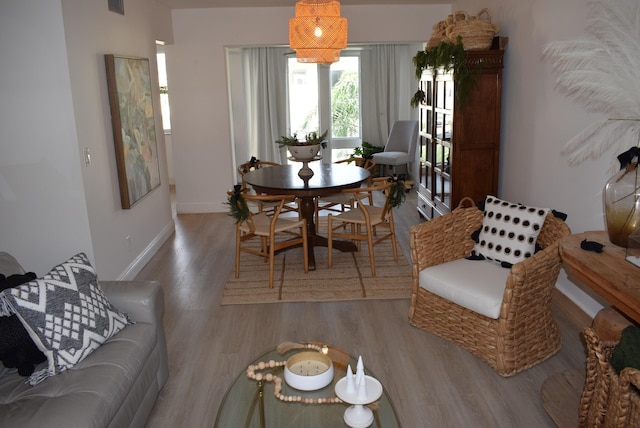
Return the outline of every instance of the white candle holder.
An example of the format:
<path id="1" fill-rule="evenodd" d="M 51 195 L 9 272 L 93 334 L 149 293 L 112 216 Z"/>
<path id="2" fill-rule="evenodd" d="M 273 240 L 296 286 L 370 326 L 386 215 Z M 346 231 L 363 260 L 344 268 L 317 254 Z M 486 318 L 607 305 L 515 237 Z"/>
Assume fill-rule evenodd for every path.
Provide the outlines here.
<path id="1" fill-rule="evenodd" d="M 365 383 L 364 387 L 366 394 L 362 395 L 362 390 L 357 384 L 354 391 L 347 387 L 348 375 L 338 381 L 335 386 L 335 394 L 344 402 L 352 405 L 345 410 L 344 417 L 344 421 L 350 428 L 365 428 L 372 425 L 374 418 L 372 410 L 365 406 L 376 401 L 381 397 L 383 390 L 381 383 L 376 379 L 368 375 L 364 375 L 364 379 Z"/>

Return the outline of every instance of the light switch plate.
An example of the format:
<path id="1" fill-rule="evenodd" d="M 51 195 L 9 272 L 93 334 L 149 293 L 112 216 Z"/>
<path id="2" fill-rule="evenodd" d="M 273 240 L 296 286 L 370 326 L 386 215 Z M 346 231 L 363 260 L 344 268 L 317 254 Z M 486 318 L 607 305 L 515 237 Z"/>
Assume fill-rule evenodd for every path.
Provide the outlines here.
<path id="1" fill-rule="evenodd" d="M 91 156 L 90 151 L 88 147 L 85 147 L 83 150 L 84 159 L 85 163 L 85 167 L 90 167 L 91 165 Z"/>

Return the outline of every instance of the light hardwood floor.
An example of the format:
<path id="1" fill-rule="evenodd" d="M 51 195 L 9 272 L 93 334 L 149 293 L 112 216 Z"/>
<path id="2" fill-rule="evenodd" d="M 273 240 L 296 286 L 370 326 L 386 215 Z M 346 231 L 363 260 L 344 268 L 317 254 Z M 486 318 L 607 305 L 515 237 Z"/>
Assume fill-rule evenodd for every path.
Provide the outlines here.
<path id="1" fill-rule="evenodd" d="M 219 305 L 224 284 L 234 265 L 234 222 L 226 213 L 211 214 L 188 214 L 176 216 L 176 231 L 136 278 L 160 280 L 165 294 L 164 323 L 167 337 L 170 375 L 148 422 L 147 427 L 198 427 L 213 426 L 219 406 L 228 387 L 250 362 L 266 350 L 284 341 L 315 341 L 331 343 L 366 359 L 368 368 L 380 379 L 392 400 L 403 427 L 555 427 L 554 423 L 544 410 L 540 394 L 541 385 L 549 376 L 559 372 L 584 371 L 585 352 L 578 331 L 592 320 L 558 292 L 554 299 L 554 312 L 562 332 L 563 345 L 559 353 L 544 363 L 510 378 L 502 378 L 485 364 L 458 347 L 410 325 L 407 320 L 409 300 L 307 303 L 225 306 Z M 410 258 L 408 235 L 409 227 L 421 221 L 416 211 L 415 196 L 413 191 L 396 214 L 397 233 L 403 253 Z M 565 409 L 569 413 L 577 412 L 577 407 Z"/>

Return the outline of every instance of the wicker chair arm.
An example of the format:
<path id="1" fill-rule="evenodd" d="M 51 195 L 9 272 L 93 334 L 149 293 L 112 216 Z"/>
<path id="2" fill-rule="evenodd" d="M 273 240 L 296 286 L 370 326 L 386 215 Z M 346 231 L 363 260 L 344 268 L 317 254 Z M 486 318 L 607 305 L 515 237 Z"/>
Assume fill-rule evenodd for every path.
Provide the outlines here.
<path id="1" fill-rule="evenodd" d="M 640 385 L 640 370 L 630 367 L 624 368 L 619 376 L 610 363 L 611 355 L 617 343 L 612 341 L 600 341 L 594 329 L 590 327 L 584 327 L 583 333 L 587 347 L 587 358 L 585 382 L 580 402 L 579 415 L 579 427 L 599 426 L 612 427 L 623 427 L 638 426 L 640 419 L 640 397 L 637 392 Z"/>
<path id="2" fill-rule="evenodd" d="M 482 225 L 482 212 L 473 206 L 472 208 L 457 208 L 450 213 L 412 227 L 410 231 L 410 243 L 414 267 L 418 272 L 428 267 L 469 256 L 471 250 L 475 244 L 471 237 L 472 233 Z"/>
<path id="3" fill-rule="evenodd" d="M 521 262 L 517 263 L 512 266 L 503 297 L 503 301 L 500 318 L 522 317 L 524 311 L 531 314 L 533 323 L 536 319 L 535 314 L 542 307 L 548 307 L 562 263 L 559 253 L 559 242 L 555 242 L 546 248 Z M 526 323 L 519 323 L 520 326 L 526 327 Z"/>
<path id="4" fill-rule="evenodd" d="M 552 243 L 560 240 L 565 237 L 570 235 L 571 231 L 568 225 L 561 219 L 556 217 L 552 214 L 548 214 L 543 227 L 537 239 L 538 244 L 545 248 Z"/>
<path id="5" fill-rule="evenodd" d="M 622 390 L 626 393 L 629 393 L 631 391 L 630 386 L 631 385 L 640 390 L 640 370 L 632 367 L 627 367 L 622 370 L 620 375 L 620 379 L 621 385 L 624 389 Z"/>
<path id="6" fill-rule="evenodd" d="M 520 305 L 525 304 L 529 306 L 538 304 L 546 305 L 550 299 L 562 265 L 559 249 L 559 241 L 572 233 L 566 223 L 550 214 L 546 218 L 544 225 L 537 242 L 545 248 L 525 260 L 512 266 L 503 300 L 503 310 L 507 309 L 514 314 Z M 514 301 L 514 295 L 519 298 Z"/>

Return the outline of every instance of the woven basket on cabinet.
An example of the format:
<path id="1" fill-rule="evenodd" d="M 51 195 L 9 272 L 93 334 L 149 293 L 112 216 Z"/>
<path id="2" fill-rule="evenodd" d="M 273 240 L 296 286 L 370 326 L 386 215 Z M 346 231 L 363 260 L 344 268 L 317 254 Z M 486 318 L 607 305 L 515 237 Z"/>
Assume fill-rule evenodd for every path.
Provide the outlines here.
<path id="1" fill-rule="evenodd" d="M 433 31 L 432 35 L 428 41 L 426 45 L 426 49 L 434 47 L 438 45 L 444 41 L 450 41 L 446 34 L 446 29 L 449 24 L 445 20 L 439 22 L 432 27 Z"/>
<path id="2" fill-rule="evenodd" d="M 465 49 L 473 50 L 490 49 L 494 36 L 499 32 L 499 25 L 491 23 L 491 13 L 486 7 L 479 12 L 477 16 L 470 16 L 466 11 L 459 11 L 453 14 L 453 23 L 446 28 L 446 35 L 450 40 L 455 42 L 458 36 L 461 36 L 463 45 Z M 486 20 L 481 18 L 486 15 Z"/>

